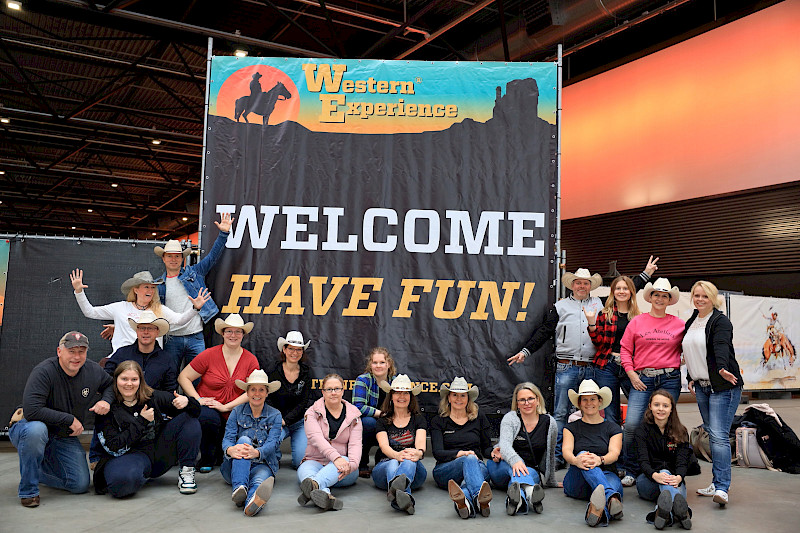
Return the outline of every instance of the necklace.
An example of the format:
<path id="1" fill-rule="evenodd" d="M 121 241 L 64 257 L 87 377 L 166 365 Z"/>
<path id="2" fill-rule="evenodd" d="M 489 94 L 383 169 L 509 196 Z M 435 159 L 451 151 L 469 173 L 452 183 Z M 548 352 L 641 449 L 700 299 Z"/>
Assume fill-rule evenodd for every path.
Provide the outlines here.
<path id="1" fill-rule="evenodd" d="M 135 398 L 134 400 L 123 400 L 123 404 L 126 406 L 131 407 L 135 406 L 138 402 Z"/>
<path id="2" fill-rule="evenodd" d="M 140 306 L 138 303 L 134 302 L 133 302 L 135 307 L 139 310 L 147 310 L 148 308 L 148 306 L 147 305 L 143 306 Z"/>

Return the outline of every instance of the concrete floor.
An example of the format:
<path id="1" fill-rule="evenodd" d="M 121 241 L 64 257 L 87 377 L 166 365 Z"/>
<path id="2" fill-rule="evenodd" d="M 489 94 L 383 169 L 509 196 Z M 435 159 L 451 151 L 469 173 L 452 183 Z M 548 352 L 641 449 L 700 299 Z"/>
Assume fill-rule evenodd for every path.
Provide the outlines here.
<path id="1" fill-rule="evenodd" d="M 0 452 L 0 532 L 60 530 L 70 532 L 114 531 L 227 532 L 248 531 L 255 527 L 297 533 L 342 533 L 382 531 L 392 528 L 417 527 L 421 532 L 458 528 L 463 532 L 517 527 L 551 529 L 555 531 L 587 531 L 583 518 L 586 503 L 565 497 L 561 489 L 547 489 L 543 514 L 511 517 L 504 513 L 504 492 L 495 489 L 491 517 L 466 520 L 458 519 L 446 492 L 436 488 L 430 476 L 434 461 L 430 456 L 423 459 L 430 474 L 424 487 L 415 493 L 417 513 L 411 516 L 392 510 L 384 496 L 369 480 L 360 479 L 355 486 L 334 491 L 345 502 L 343 511 L 324 513 L 311 505 L 302 509 L 295 501 L 299 491 L 295 472 L 289 468 L 279 470 L 273 497 L 263 511 L 254 518 L 245 517 L 230 500 L 230 487 L 224 483 L 217 470 L 207 475 L 198 475 L 199 491 L 193 495 L 181 495 L 177 489 L 177 469 L 152 482 L 131 499 L 119 500 L 93 494 L 73 495 L 41 486 L 42 505 L 34 510 L 20 507 L 16 492 L 19 479 L 16 451 L 5 441 Z M 694 494 L 695 489 L 709 485 L 711 465 L 701 461 L 702 475 L 688 478 L 689 503 L 694 512 L 694 532 L 798 532 L 800 511 L 800 476 L 763 470 L 734 468 L 729 505 L 724 509 Z M 614 531 L 648 531 L 652 528 L 643 521 L 653 504 L 639 499 L 634 487 L 626 489 L 623 520 L 610 525 Z M 791 427 L 800 431 L 800 400 L 770 400 L 769 402 Z M 695 404 L 683 403 L 678 405 L 682 420 L 689 429 L 700 423 L 700 417 Z M 560 480 L 566 470 L 557 473 Z"/>

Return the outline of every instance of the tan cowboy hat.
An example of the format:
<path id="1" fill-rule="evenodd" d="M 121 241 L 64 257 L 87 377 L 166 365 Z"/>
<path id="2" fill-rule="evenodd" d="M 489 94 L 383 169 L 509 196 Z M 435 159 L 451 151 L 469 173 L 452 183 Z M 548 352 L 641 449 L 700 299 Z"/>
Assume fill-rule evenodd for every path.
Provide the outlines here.
<path id="1" fill-rule="evenodd" d="M 585 395 L 599 395 L 602 401 L 599 409 L 601 410 L 605 408 L 611 403 L 612 397 L 612 390 L 608 387 L 599 388 L 594 380 L 588 379 L 590 380 L 583 380 L 580 385 L 577 393 L 571 389 L 568 392 L 569 398 L 571 402 L 575 407 L 579 407 L 579 397 Z"/>
<path id="2" fill-rule="evenodd" d="M 177 240 L 169 240 L 163 248 L 159 246 L 154 247 L 155 254 L 162 258 L 165 253 L 178 253 L 182 254 L 184 258 L 189 255 L 190 255 L 192 251 L 191 248 L 183 249 L 179 241 Z"/>
<path id="3" fill-rule="evenodd" d="M 159 285 L 163 283 L 163 281 L 154 281 L 152 274 L 148 271 L 143 271 L 135 274 L 121 285 L 121 292 L 126 298 L 131 288 L 144 284 L 148 284 Z"/>
<path id="4" fill-rule="evenodd" d="M 277 342 L 277 346 L 280 352 L 283 352 L 284 347 L 288 345 L 296 347 L 302 347 L 304 350 L 307 349 L 310 343 L 310 340 L 304 343 L 304 339 L 302 333 L 298 331 L 289 331 L 285 338 L 280 336 Z"/>
<path id="5" fill-rule="evenodd" d="M 281 387 L 280 381 L 276 380 L 270 382 L 266 372 L 260 369 L 255 369 L 248 377 L 246 381 L 239 380 L 235 380 L 236 385 L 241 389 L 246 391 L 250 385 L 259 384 L 267 385 L 268 394 L 273 393 Z"/>
<path id="6" fill-rule="evenodd" d="M 253 322 L 249 322 L 245 323 L 240 315 L 232 312 L 225 320 L 217 318 L 214 325 L 216 332 L 222 335 L 225 328 L 239 328 L 243 330 L 245 334 L 249 334 L 254 325 Z"/>
<path id="7" fill-rule="evenodd" d="M 591 275 L 589 270 L 584 268 L 580 268 L 575 271 L 575 274 L 567 272 L 562 277 L 562 282 L 565 287 L 571 290 L 573 282 L 577 279 L 581 279 L 591 281 L 590 290 L 594 290 L 602 284 L 602 277 L 597 273 Z"/>
<path id="8" fill-rule="evenodd" d="M 131 328 L 136 332 L 138 324 L 146 324 L 153 325 L 158 327 L 158 336 L 163 336 L 169 331 L 170 325 L 166 319 L 157 317 L 151 310 L 144 310 L 136 319 L 132 318 L 128 318 L 128 322 Z"/>
<path id="9" fill-rule="evenodd" d="M 680 289 L 676 286 L 670 286 L 670 281 L 666 278 L 658 278 L 654 283 L 648 282 L 643 289 L 643 299 L 650 304 L 652 292 L 663 292 L 668 293 L 670 297 L 668 305 L 672 305 L 678 302 L 680 297 Z"/>
<path id="10" fill-rule="evenodd" d="M 422 383 L 418 384 L 416 387 L 412 387 L 412 383 L 409 377 L 404 374 L 399 374 L 392 380 L 391 384 L 384 380 L 379 383 L 379 387 L 384 391 L 388 393 L 392 391 L 403 392 L 403 391 L 408 392 L 415 396 L 421 392 L 422 388 Z"/>
<path id="11" fill-rule="evenodd" d="M 449 384 L 443 384 L 440 389 L 440 396 L 443 398 L 451 392 L 458 393 L 467 393 L 470 400 L 475 401 L 479 394 L 479 390 L 477 386 L 470 386 L 463 377 L 457 377 Z"/>

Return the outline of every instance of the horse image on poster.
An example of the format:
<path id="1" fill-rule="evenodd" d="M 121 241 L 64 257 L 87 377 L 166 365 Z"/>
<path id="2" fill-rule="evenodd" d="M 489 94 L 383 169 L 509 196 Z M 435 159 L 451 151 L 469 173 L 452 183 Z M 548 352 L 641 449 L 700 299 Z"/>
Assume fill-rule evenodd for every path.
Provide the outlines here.
<path id="1" fill-rule="evenodd" d="M 249 122 L 246 117 L 251 113 L 262 115 L 263 119 L 262 124 L 267 126 L 270 116 L 274 110 L 276 102 L 280 99 L 287 99 L 291 98 L 291 93 L 282 82 L 277 82 L 273 88 L 267 91 L 254 95 L 248 95 L 238 98 L 235 102 L 235 118 L 238 123 L 241 116 L 245 122 Z"/>
<path id="2" fill-rule="evenodd" d="M 764 343 L 762 351 L 763 360 L 762 365 L 767 366 L 771 358 L 777 362 L 782 359 L 784 369 L 788 369 L 787 362 L 789 366 L 794 365 L 795 357 L 795 350 L 794 346 L 788 337 L 784 332 L 783 328 L 778 320 L 778 312 L 771 312 L 770 317 L 764 316 L 770 322 L 767 327 L 767 338 Z"/>

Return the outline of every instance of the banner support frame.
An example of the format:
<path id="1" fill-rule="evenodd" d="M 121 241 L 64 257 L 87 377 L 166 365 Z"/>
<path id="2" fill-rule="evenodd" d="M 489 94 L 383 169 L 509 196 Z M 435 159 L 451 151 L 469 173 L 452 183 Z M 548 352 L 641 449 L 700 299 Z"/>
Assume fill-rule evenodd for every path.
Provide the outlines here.
<path id="1" fill-rule="evenodd" d="M 213 37 L 208 37 L 207 56 L 206 61 L 207 65 L 205 85 L 204 110 L 203 119 L 203 132 L 200 185 L 200 196 L 198 210 L 198 250 L 202 250 L 203 223 L 204 205 L 204 196 L 205 182 L 208 178 L 205 174 L 206 169 L 207 147 L 208 123 L 210 92 L 211 72 L 213 52 Z"/>
<path id="2" fill-rule="evenodd" d="M 563 263 L 565 266 L 565 252 L 562 252 L 561 245 L 561 178 L 562 126 L 561 119 L 562 115 L 563 65 L 563 44 L 557 44 L 557 76 L 556 99 L 556 152 L 555 156 L 556 170 L 556 223 L 554 256 L 556 261 L 555 269 L 556 277 L 553 281 L 556 294 L 556 301 L 565 294 L 558 280 L 561 278 L 562 262 L 562 257 L 564 258 Z"/>

